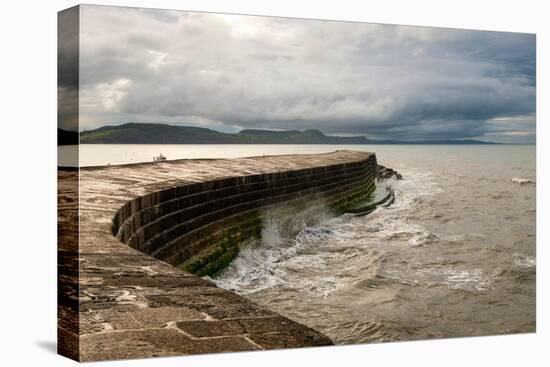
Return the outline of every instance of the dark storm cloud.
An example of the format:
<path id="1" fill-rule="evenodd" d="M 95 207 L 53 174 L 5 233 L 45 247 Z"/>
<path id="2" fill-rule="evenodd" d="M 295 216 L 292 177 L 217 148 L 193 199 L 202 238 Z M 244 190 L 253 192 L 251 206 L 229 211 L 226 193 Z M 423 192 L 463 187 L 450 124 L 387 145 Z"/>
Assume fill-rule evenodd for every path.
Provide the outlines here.
<path id="1" fill-rule="evenodd" d="M 58 127 L 66 130 L 79 131 L 78 121 L 79 103 L 78 98 L 79 76 L 79 40 L 78 36 L 79 32 L 79 11 L 78 6 L 59 12 L 58 21 L 58 71 L 57 75 L 58 79 Z"/>
<path id="2" fill-rule="evenodd" d="M 534 35 L 354 23 L 239 16 L 84 6 L 82 19 L 81 120 L 85 128 L 129 121 L 157 121 L 198 124 L 226 129 L 247 127 L 279 129 L 298 128 L 317 128 L 327 133 L 360 134 L 383 139 L 453 139 L 487 137 L 497 141 L 500 137 L 524 136 L 534 130 L 535 96 L 535 39 Z"/>

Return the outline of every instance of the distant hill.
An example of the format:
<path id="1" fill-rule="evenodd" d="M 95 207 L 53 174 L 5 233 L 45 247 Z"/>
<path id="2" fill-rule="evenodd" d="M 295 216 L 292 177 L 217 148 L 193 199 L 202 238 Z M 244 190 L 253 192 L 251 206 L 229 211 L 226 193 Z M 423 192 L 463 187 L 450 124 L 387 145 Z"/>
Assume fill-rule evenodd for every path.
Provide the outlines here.
<path id="1" fill-rule="evenodd" d="M 85 131 L 80 134 L 80 143 L 85 144 L 366 144 L 372 142 L 362 136 L 350 137 L 327 136 L 317 130 L 310 130 L 300 131 L 296 130 L 284 131 L 256 130 L 243 130 L 236 134 L 224 133 L 205 128 L 146 123 L 128 123 L 117 126 L 106 126 L 90 131 Z"/>
<path id="2" fill-rule="evenodd" d="M 409 142 L 393 140 L 373 140 L 360 136 L 345 137 L 324 135 L 320 130 L 312 129 L 303 131 L 295 130 L 278 131 L 254 129 L 246 129 L 234 134 L 221 132 L 206 128 L 150 123 L 127 123 L 122 125 L 112 126 L 106 126 L 96 129 L 80 133 L 80 143 L 85 144 L 494 144 L 475 140 L 451 140 L 429 141 L 417 141 Z"/>
<path id="3" fill-rule="evenodd" d="M 57 135 L 58 145 L 77 145 L 78 143 L 78 132 L 74 131 L 70 131 L 58 128 L 57 131 Z"/>
<path id="4" fill-rule="evenodd" d="M 265 140 L 267 144 L 367 144 L 373 142 L 362 136 L 347 137 L 331 136 L 324 135 L 321 131 L 315 129 L 311 129 L 303 131 L 294 130 L 282 131 L 260 130 L 246 129 L 239 132 L 238 135 L 246 138 L 258 140 Z"/>
<path id="5" fill-rule="evenodd" d="M 389 140 L 372 140 L 373 144 L 378 144 L 382 145 L 386 144 L 415 145 L 427 145 L 425 144 L 434 145 L 492 145 L 496 144 L 497 145 L 501 143 L 490 142 L 477 140 L 467 139 L 462 140 L 425 140 L 411 141 Z"/>
<path id="6" fill-rule="evenodd" d="M 105 126 L 94 130 L 81 132 L 80 137 L 81 143 L 86 144 L 207 144 L 211 143 L 220 144 L 224 144 L 239 143 L 238 139 L 231 134 L 222 133 L 214 130 L 203 128 L 184 126 L 176 126 L 164 124 L 146 123 L 128 123 L 123 125 L 113 126 Z"/>

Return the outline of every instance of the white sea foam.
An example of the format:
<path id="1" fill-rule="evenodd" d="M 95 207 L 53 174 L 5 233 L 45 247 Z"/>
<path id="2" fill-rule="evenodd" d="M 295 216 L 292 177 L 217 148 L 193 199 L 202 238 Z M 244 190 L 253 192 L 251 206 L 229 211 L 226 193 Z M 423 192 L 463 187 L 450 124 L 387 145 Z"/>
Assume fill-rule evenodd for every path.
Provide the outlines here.
<path id="1" fill-rule="evenodd" d="M 531 184 L 535 184 L 535 180 L 529 178 L 517 177 L 513 177 L 512 180 L 512 182 L 522 185 Z"/>
<path id="2" fill-rule="evenodd" d="M 470 270 L 461 269 L 457 270 L 445 270 L 444 273 L 446 277 L 443 283 L 454 289 L 459 289 L 472 291 L 476 291 L 480 292 L 489 289 L 492 283 L 492 279 L 484 273 L 484 271 L 480 269 L 472 269 Z"/>
<path id="3" fill-rule="evenodd" d="M 296 272 L 302 269 L 323 265 L 322 255 L 299 256 L 300 252 L 306 251 L 309 247 L 334 235 L 330 229 L 323 225 L 303 228 L 293 239 L 285 238 L 283 229 L 279 227 L 280 221 L 271 220 L 265 222 L 263 231 L 262 239 L 260 243 L 254 241 L 243 245 L 238 257 L 231 264 L 218 278 L 213 280 L 220 287 L 233 290 L 243 294 L 250 294 L 281 285 L 286 284 L 285 278 L 288 272 Z M 315 285 L 309 284 L 306 288 L 315 289 Z M 323 294 L 327 294 L 327 290 L 322 290 Z"/>
<path id="4" fill-rule="evenodd" d="M 530 257 L 520 253 L 515 253 L 512 255 L 512 259 L 515 266 L 526 268 L 532 268 L 536 266 L 536 260 L 534 257 Z"/>

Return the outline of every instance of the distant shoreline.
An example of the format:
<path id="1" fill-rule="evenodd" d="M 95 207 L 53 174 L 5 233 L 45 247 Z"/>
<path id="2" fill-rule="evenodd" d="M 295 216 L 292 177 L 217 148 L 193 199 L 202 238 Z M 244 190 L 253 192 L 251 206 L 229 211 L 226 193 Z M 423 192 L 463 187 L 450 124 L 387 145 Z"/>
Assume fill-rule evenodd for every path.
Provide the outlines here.
<path id="1" fill-rule="evenodd" d="M 367 146 L 376 145 L 438 145 L 442 146 L 446 145 L 451 146 L 455 145 L 460 146 L 464 145 L 481 146 L 532 146 L 536 146 L 536 144 L 526 143 L 453 143 L 431 143 L 427 142 L 421 143 L 403 143 L 397 142 L 395 143 L 377 143 L 355 144 L 313 143 L 287 143 L 289 144 L 282 143 L 278 144 L 262 143 L 251 144 L 233 143 L 156 143 L 91 143 L 69 144 L 65 144 L 62 146 L 89 145 L 161 145 L 183 145 L 181 146 L 190 145 L 226 145 L 230 146 L 243 145 L 294 145 L 296 146 L 305 145 L 363 145 Z"/>
<path id="2" fill-rule="evenodd" d="M 336 136 L 326 135 L 317 129 L 299 130 L 285 130 L 281 131 L 254 129 L 245 129 L 235 133 L 226 133 L 206 128 L 187 126 L 147 123 L 128 123 L 120 125 L 105 126 L 92 130 L 84 131 L 79 134 L 80 143 L 85 144 L 238 144 L 259 145 L 263 144 L 278 145 L 401 145 L 491 145 L 499 143 L 470 139 L 410 140 L 376 140 L 367 138 L 363 136 Z M 76 132 L 69 133 L 58 128 L 58 137 L 71 134 L 74 140 Z"/>

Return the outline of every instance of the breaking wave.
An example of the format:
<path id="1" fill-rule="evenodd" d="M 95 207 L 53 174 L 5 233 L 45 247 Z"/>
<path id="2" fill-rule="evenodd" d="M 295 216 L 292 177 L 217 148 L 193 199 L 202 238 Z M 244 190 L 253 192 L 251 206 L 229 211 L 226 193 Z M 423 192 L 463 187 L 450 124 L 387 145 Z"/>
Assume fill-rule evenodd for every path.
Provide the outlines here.
<path id="1" fill-rule="evenodd" d="M 513 177 L 512 180 L 513 183 L 516 183 L 522 185 L 531 184 L 535 184 L 535 180 L 529 178 L 517 177 Z"/>
<path id="2" fill-rule="evenodd" d="M 307 292 L 325 298 L 342 288 L 353 286 L 357 283 L 367 284 L 381 274 L 376 270 L 393 255 L 393 251 L 404 248 L 431 246 L 442 243 L 454 243 L 458 240 L 456 236 L 447 236 L 433 232 L 416 222 L 410 214 L 416 212 L 416 208 L 425 206 L 424 198 L 444 191 L 434 182 L 430 172 L 406 172 L 408 180 L 404 181 L 391 181 L 390 185 L 395 189 L 396 201 L 392 206 L 386 208 L 380 207 L 366 217 L 358 217 L 348 214 L 329 219 L 328 212 L 319 213 L 321 224 L 309 227 L 301 217 L 281 218 L 275 213 L 266 213 L 261 241 L 251 241 L 243 245 L 239 255 L 225 271 L 213 280 L 220 287 L 245 295 L 260 293 L 269 289 L 293 290 Z M 415 283 L 414 274 L 410 274 L 413 280 L 394 279 L 399 282 Z M 368 274 L 367 278 L 355 276 L 357 274 Z M 391 273 L 392 269 L 385 269 L 386 276 Z"/>
<path id="3" fill-rule="evenodd" d="M 519 253 L 513 253 L 512 258 L 513 262 L 516 266 L 524 268 L 534 268 L 536 265 L 536 259 L 533 257 L 527 256 L 523 254 Z"/>

